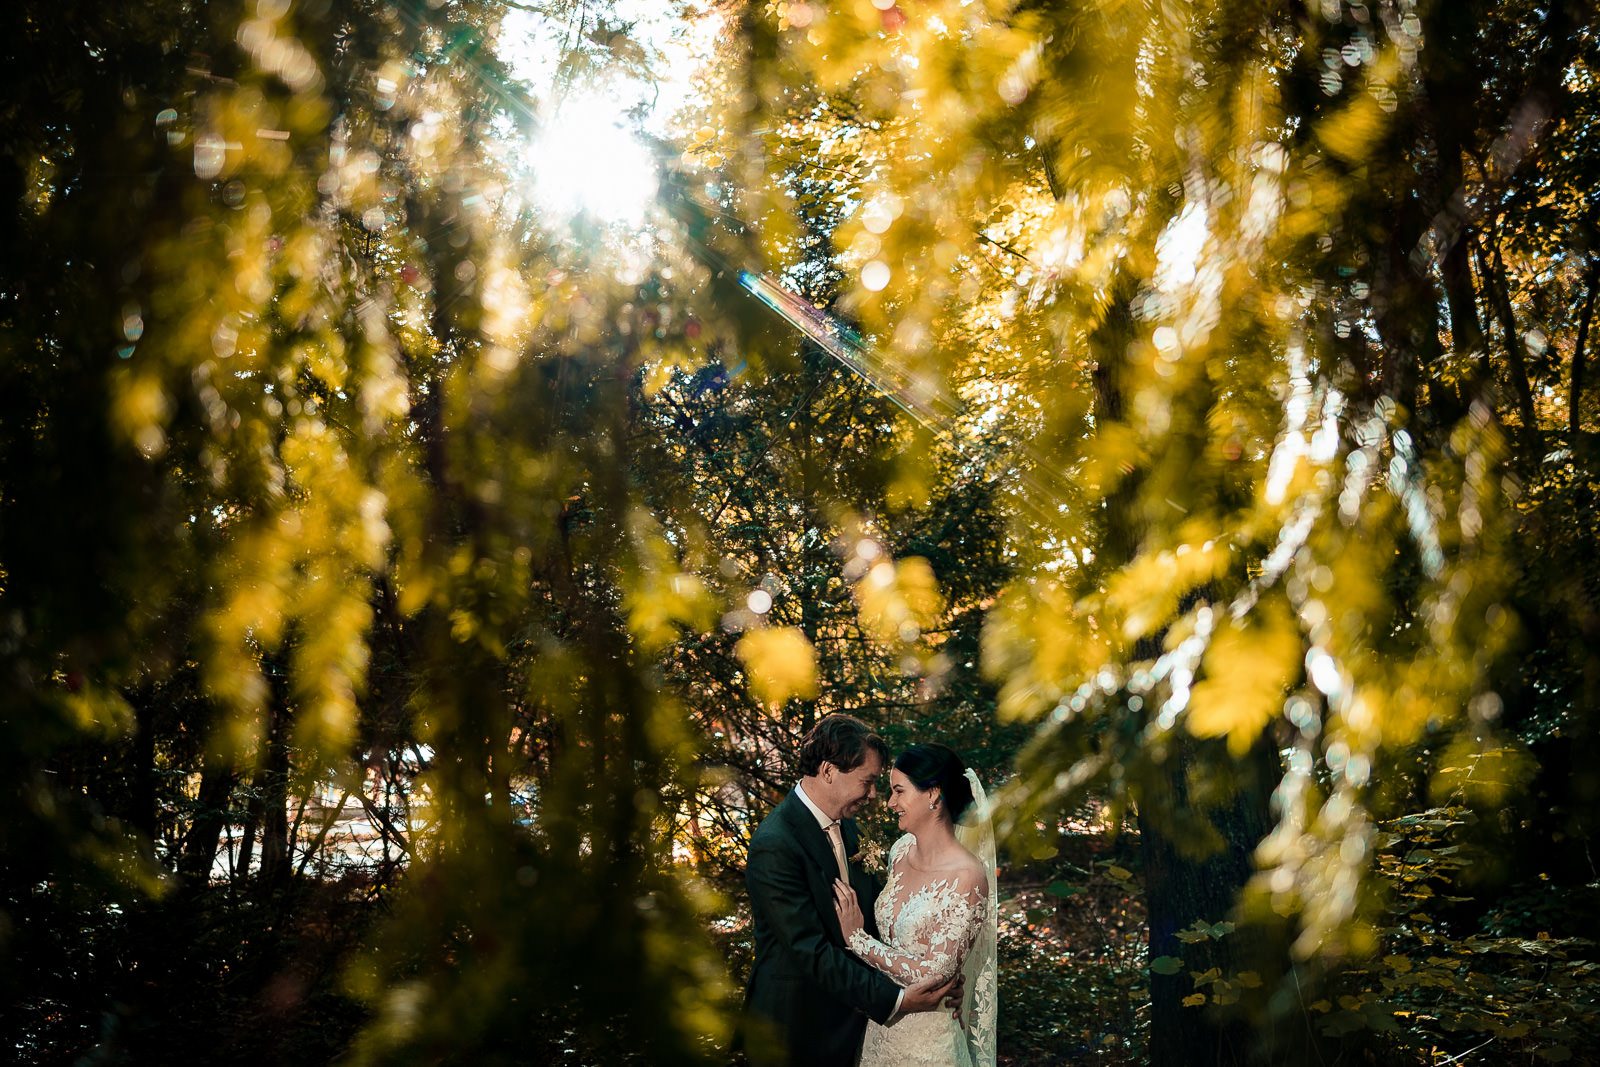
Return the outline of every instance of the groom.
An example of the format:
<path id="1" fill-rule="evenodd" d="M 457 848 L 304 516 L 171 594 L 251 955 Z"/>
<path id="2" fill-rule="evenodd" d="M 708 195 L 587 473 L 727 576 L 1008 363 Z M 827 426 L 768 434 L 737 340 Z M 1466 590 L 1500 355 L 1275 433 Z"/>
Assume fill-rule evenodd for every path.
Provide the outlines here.
<path id="1" fill-rule="evenodd" d="M 756 830 L 749 851 L 746 879 L 754 916 L 755 959 L 747 987 L 745 1008 L 751 1034 L 745 1044 L 752 1064 L 797 1067 L 851 1067 L 856 1061 L 868 1017 L 882 1024 L 899 1015 L 937 1009 L 954 983 L 932 980 L 901 990 L 893 981 L 846 951 L 834 907 L 833 879 L 845 877 L 860 899 L 869 934 L 878 935 L 871 911 L 880 887 L 876 879 L 851 860 L 859 839 L 853 816 L 875 795 L 875 785 L 887 766 L 887 747 L 863 722 L 837 713 L 819 721 L 800 743 L 800 783 Z"/>

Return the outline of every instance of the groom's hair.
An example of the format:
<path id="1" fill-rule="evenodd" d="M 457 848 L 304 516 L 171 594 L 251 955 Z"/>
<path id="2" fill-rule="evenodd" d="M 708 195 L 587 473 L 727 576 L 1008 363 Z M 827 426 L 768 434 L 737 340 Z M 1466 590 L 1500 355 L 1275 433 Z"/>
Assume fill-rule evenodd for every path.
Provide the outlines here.
<path id="1" fill-rule="evenodd" d="M 843 772 L 853 771 L 864 762 L 869 751 L 877 753 L 881 766 L 888 767 L 888 751 L 886 743 L 864 723 L 848 715 L 830 714 L 818 722 L 802 739 L 799 751 L 799 769 L 801 777 L 810 777 L 819 774 L 823 762 L 830 762 Z"/>

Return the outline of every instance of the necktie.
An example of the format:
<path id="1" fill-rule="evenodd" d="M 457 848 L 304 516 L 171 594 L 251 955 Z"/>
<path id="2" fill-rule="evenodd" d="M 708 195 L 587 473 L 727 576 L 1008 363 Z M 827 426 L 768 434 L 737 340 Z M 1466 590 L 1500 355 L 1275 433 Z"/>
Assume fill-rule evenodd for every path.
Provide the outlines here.
<path id="1" fill-rule="evenodd" d="M 848 885 L 849 881 L 848 869 L 841 828 L 837 821 L 827 826 L 826 831 L 838 866 L 840 878 Z"/>

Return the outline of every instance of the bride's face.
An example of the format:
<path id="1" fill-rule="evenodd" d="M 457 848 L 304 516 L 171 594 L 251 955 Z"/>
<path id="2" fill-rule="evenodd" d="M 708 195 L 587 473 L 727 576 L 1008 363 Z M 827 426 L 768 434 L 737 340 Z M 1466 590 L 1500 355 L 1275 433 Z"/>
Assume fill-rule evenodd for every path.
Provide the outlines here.
<path id="1" fill-rule="evenodd" d="M 901 771 L 895 769 L 890 771 L 890 793 L 887 803 L 888 808 L 899 816 L 898 825 L 902 831 L 914 832 L 929 819 L 937 819 L 937 813 L 929 808 L 938 790 L 921 790 Z"/>

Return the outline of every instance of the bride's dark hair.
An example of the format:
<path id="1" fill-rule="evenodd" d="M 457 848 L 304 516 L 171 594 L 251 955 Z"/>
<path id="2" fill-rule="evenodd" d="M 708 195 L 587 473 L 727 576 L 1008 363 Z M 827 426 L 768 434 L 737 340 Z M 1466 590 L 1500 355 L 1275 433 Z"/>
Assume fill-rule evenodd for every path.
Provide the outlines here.
<path id="1" fill-rule="evenodd" d="M 893 766 L 906 776 L 919 790 L 926 791 L 935 787 L 939 788 L 952 821 L 957 821 L 974 799 L 970 784 L 966 777 L 966 767 L 960 756 L 947 746 L 934 742 L 912 744 L 902 751 Z"/>

